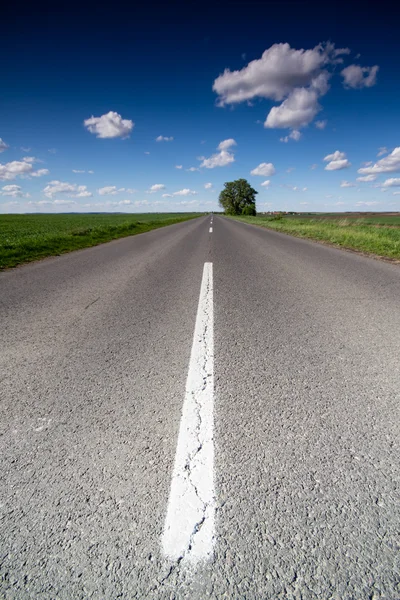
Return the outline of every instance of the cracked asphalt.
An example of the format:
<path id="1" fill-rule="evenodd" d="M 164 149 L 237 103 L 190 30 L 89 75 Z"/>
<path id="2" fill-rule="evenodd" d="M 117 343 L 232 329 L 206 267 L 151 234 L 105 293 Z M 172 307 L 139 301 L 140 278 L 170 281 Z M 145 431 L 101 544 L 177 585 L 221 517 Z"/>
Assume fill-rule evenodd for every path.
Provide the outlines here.
<path id="1" fill-rule="evenodd" d="M 400 270 L 398 266 L 214 216 L 213 233 L 209 233 L 209 216 L 0 273 L 0 397 L 2 413 L 0 424 L 0 597 L 8 599 L 203 598 L 334 600 L 399 600 L 399 532 Z M 204 262 L 214 263 L 214 432 L 216 512 L 216 539 L 213 559 L 190 569 L 164 559 L 160 548 L 171 482 Z"/>

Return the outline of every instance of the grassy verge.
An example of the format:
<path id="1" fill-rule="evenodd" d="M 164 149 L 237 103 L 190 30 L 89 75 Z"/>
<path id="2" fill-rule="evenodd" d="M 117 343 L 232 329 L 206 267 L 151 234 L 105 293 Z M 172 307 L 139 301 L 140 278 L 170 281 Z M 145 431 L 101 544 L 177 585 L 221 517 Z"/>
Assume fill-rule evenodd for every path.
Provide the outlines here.
<path id="1" fill-rule="evenodd" d="M 97 245 L 112 240 L 145 232 L 200 216 L 199 214 L 179 214 L 56 214 L 0 215 L 0 270 L 46 257 L 57 255 L 71 251 Z"/>
<path id="2" fill-rule="evenodd" d="M 313 218 L 292 218 L 284 217 L 280 219 L 266 216 L 248 217 L 231 217 L 240 221 L 261 226 L 284 233 L 321 242 L 326 242 L 337 246 L 391 259 L 400 259 L 400 227 L 389 224 L 385 225 L 366 222 L 362 219 L 355 219 L 341 218 L 335 219 Z"/>

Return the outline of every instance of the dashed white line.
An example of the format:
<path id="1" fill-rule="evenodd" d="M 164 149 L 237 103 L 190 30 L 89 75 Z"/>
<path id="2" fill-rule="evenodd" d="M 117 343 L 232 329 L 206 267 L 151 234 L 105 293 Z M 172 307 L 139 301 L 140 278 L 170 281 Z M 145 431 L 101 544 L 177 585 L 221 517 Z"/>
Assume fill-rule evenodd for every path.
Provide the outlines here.
<path id="1" fill-rule="evenodd" d="M 209 233 L 212 233 L 213 232 L 213 228 L 211 226 L 209 229 Z"/>
<path id="2" fill-rule="evenodd" d="M 163 554 L 169 559 L 193 564 L 212 557 L 215 534 L 214 453 L 213 438 L 214 351 L 213 344 L 213 274 L 212 263 L 205 263 L 204 267 L 184 400 L 167 512 L 162 539 Z"/>

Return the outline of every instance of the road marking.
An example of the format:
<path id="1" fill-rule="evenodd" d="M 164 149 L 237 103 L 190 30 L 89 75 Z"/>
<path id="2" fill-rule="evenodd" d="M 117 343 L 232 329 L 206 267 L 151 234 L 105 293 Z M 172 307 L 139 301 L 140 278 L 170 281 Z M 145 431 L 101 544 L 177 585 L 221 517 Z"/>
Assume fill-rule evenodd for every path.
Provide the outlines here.
<path id="1" fill-rule="evenodd" d="M 211 226 L 209 229 L 209 233 L 212 233 L 213 232 L 213 228 Z"/>
<path id="2" fill-rule="evenodd" d="M 208 262 L 204 266 L 187 380 L 168 506 L 162 539 L 163 554 L 169 559 L 194 564 L 212 557 L 215 536 L 215 511 L 213 425 L 214 358 L 213 335 L 213 264 Z"/>

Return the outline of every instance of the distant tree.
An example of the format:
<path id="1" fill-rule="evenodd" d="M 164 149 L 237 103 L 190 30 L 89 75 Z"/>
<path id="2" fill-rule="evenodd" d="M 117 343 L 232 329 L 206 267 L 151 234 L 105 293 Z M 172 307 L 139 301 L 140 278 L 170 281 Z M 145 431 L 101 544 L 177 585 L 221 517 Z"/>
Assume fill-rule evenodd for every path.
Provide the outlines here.
<path id="1" fill-rule="evenodd" d="M 225 188 L 221 192 L 219 196 L 219 203 L 222 207 L 226 215 L 256 215 L 256 201 L 255 197 L 258 192 L 250 186 L 247 180 L 243 179 L 239 179 L 232 182 L 227 182 L 224 184 Z"/>

